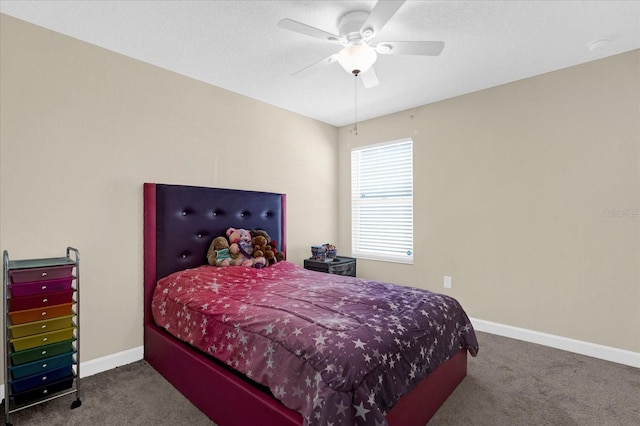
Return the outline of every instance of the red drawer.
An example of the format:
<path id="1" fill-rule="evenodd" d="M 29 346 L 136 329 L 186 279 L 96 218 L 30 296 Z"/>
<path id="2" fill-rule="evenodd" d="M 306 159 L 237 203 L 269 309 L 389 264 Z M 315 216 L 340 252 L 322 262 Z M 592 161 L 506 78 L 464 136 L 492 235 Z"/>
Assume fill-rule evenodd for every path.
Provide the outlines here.
<path id="1" fill-rule="evenodd" d="M 27 282 L 18 284 L 14 283 L 9 285 L 12 297 L 17 297 L 56 292 L 70 290 L 72 282 L 75 277 L 72 276 L 58 279 L 38 281 L 34 282 Z"/>
<path id="2" fill-rule="evenodd" d="M 45 280 L 52 280 L 60 278 L 67 278 L 72 276 L 72 271 L 75 265 L 63 265 L 59 266 L 22 269 L 10 270 L 9 274 L 12 283 L 22 283 Z"/>
<path id="3" fill-rule="evenodd" d="M 9 313 L 12 325 L 22 324 L 24 323 L 48 319 L 73 314 L 73 310 L 72 309 L 73 303 L 68 303 L 66 304 L 58 305 L 42 308 L 10 312 Z"/>
<path id="4" fill-rule="evenodd" d="M 40 295 L 40 294 L 31 296 L 15 297 L 8 299 L 9 307 L 9 311 L 17 311 L 30 309 L 34 309 L 73 302 L 73 296 L 74 290 L 67 290 L 65 291 L 57 292 Z"/>

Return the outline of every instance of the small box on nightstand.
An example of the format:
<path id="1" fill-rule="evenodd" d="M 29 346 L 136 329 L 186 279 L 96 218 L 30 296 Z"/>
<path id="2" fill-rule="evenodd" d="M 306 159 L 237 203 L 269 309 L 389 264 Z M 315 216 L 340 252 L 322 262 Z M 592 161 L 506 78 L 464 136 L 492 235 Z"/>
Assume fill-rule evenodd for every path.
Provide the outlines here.
<path id="1" fill-rule="evenodd" d="M 304 268 L 306 269 L 315 271 L 354 277 L 356 276 L 356 259 L 354 258 L 341 256 L 337 256 L 332 260 L 322 261 L 310 259 L 304 259 Z"/>

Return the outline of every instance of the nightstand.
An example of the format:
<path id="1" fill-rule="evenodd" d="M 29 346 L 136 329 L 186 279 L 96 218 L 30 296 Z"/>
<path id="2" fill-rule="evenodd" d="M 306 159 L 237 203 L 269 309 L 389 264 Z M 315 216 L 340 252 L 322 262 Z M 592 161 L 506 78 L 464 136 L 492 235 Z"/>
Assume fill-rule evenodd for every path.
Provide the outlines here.
<path id="1" fill-rule="evenodd" d="M 350 257 L 338 256 L 330 261 L 320 261 L 309 259 L 304 259 L 304 268 L 306 269 L 315 271 L 354 277 L 356 276 L 356 259 Z"/>

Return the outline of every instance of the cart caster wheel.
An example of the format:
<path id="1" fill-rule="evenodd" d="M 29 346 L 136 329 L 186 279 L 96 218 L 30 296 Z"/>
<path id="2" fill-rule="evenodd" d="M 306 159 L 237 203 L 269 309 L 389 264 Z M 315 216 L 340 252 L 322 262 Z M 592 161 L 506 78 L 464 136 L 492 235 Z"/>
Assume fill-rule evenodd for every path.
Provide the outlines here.
<path id="1" fill-rule="evenodd" d="M 74 409 L 81 406 L 81 400 L 79 399 L 75 400 L 71 405 L 71 409 Z"/>

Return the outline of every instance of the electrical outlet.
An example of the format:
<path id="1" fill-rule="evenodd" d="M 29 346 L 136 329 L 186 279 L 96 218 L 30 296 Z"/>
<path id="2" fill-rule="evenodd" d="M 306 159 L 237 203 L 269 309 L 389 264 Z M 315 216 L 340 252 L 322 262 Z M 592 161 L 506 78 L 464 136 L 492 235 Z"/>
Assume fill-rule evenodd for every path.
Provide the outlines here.
<path id="1" fill-rule="evenodd" d="M 452 277 L 450 276 L 445 275 L 444 278 L 444 288 L 452 288 Z"/>

